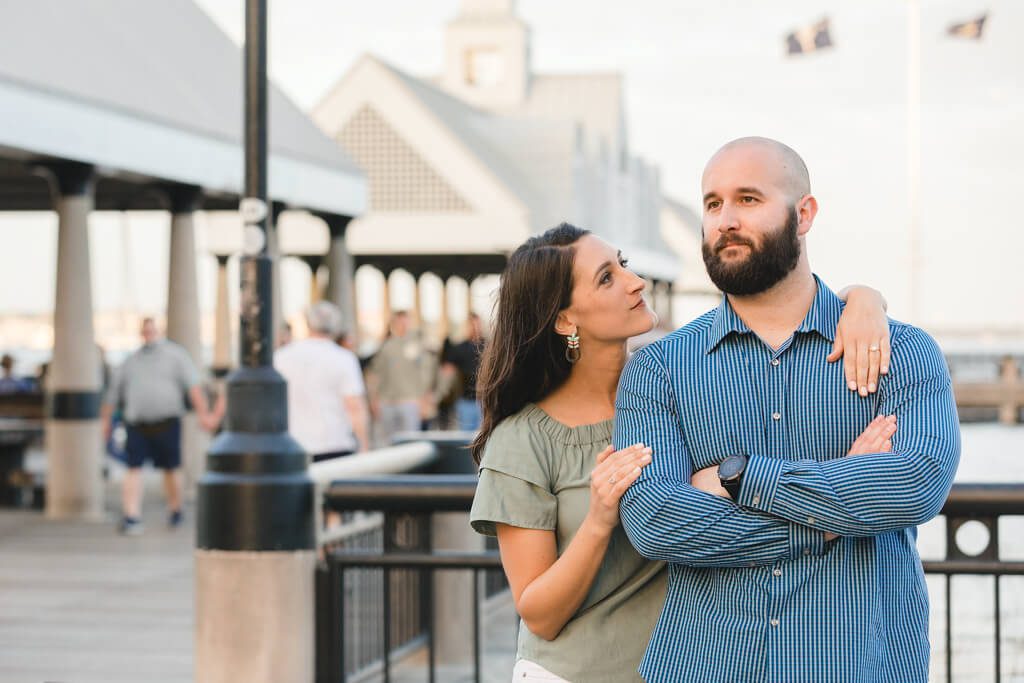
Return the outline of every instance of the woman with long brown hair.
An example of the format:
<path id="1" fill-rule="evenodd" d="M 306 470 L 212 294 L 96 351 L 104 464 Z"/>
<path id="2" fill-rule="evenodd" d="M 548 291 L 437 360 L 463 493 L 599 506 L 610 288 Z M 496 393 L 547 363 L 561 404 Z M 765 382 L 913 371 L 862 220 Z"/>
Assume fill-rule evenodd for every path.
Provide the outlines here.
<path id="1" fill-rule="evenodd" d="M 480 533 L 496 536 L 521 625 L 514 679 L 617 683 L 640 680 L 636 671 L 666 594 L 664 564 L 643 559 L 632 547 L 619 524 L 618 500 L 654 454 L 641 443 L 614 452 L 610 446 L 616 387 L 627 357 L 626 340 L 653 329 L 657 318 L 643 300 L 644 281 L 629 270 L 621 252 L 585 230 L 563 224 L 525 242 L 511 255 L 501 278 L 493 333 L 483 353 L 477 392 L 484 413 L 481 430 L 470 448 L 481 472 L 470 523 Z M 875 290 L 859 287 L 842 317 L 837 338 L 845 338 L 847 349 L 888 337 L 883 301 Z M 890 425 L 875 424 L 863 435 L 880 448 Z M 843 349 L 836 348 L 829 360 L 839 359 Z"/>

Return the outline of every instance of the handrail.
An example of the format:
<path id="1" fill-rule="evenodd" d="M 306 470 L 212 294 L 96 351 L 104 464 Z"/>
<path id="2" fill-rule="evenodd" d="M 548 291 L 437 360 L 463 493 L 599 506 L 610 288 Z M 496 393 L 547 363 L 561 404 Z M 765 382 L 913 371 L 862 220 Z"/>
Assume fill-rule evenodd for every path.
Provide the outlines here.
<path id="1" fill-rule="evenodd" d="M 951 516 L 980 515 L 1024 515 L 1024 484 L 962 483 L 954 484 L 940 514 Z"/>
<path id="2" fill-rule="evenodd" d="M 374 450 L 349 456 L 327 460 L 311 464 L 309 468 L 310 477 L 319 485 L 327 486 L 333 481 L 340 479 L 373 475 L 395 474 L 409 471 L 432 464 L 438 458 L 438 452 L 433 443 L 418 441 Z"/>
<path id="3" fill-rule="evenodd" d="M 477 475 L 431 475 L 401 474 L 378 479 L 357 478 L 334 481 L 324 492 L 326 506 L 336 511 L 373 510 L 391 512 L 466 511 L 470 509 L 477 482 Z M 961 483 L 954 484 L 940 514 L 952 516 L 977 515 L 1024 515 L 1024 484 Z"/>
<path id="4" fill-rule="evenodd" d="M 375 475 L 392 475 L 422 468 L 435 463 L 439 456 L 439 451 L 433 443 L 423 441 L 411 442 L 311 464 L 308 472 L 314 483 L 314 509 L 317 547 L 343 539 L 347 534 L 338 529 L 324 529 L 322 507 L 320 503 L 328 498 L 325 493 L 335 480 L 356 477 L 365 477 Z"/>
<path id="5" fill-rule="evenodd" d="M 389 512 L 399 512 L 468 511 L 471 506 L 477 483 L 477 476 L 473 474 L 461 475 L 427 475 L 406 474 L 377 479 L 353 479 L 333 482 L 324 494 L 325 506 L 336 511 L 369 510 Z"/>

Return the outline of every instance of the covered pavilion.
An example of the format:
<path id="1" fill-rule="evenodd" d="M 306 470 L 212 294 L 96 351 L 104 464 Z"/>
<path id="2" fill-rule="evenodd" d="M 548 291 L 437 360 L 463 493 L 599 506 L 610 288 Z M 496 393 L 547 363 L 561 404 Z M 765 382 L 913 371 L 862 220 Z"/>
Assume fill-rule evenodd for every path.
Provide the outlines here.
<path id="1" fill-rule="evenodd" d="M 0 28 L 0 211 L 54 211 L 59 215 L 53 357 L 47 384 L 46 438 L 48 457 L 46 512 L 52 518 L 99 519 L 103 513 L 100 379 L 94 335 L 87 222 L 93 210 L 158 210 L 172 213 L 166 333 L 199 360 L 199 310 L 196 278 L 194 214 L 197 210 L 236 210 L 243 187 L 243 111 L 242 52 L 193 2 L 142 3 L 96 0 L 84 3 L 40 0 L 6 4 Z M 325 221 L 332 235 L 328 261 L 338 302 L 351 313 L 353 262 L 345 247 L 345 226 L 366 207 L 366 179 L 349 157 L 276 87 L 269 94 L 269 192 L 275 219 L 283 209 L 305 209 Z M 278 255 L 276 230 L 267 235 L 270 255 Z M 277 281 L 275 307 L 278 319 L 280 286 Z"/>

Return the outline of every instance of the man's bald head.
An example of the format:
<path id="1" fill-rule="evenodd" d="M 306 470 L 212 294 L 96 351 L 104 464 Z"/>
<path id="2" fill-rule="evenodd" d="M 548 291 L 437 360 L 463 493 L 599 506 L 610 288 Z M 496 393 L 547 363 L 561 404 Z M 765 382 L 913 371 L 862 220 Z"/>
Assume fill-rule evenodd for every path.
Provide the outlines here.
<path id="1" fill-rule="evenodd" d="M 769 138 L 753 136 L 736 139 L 727 143 L 714 154 L 705 167 L 705 175 L 716 161 L 726 154 L 741 153 L 769 154 L 777 166 L 778 172 L 777 183 L 793 201 L 810 194 L 810 185 L 809 174 L 806 164 L 797 152 L 785 144 Z"/>

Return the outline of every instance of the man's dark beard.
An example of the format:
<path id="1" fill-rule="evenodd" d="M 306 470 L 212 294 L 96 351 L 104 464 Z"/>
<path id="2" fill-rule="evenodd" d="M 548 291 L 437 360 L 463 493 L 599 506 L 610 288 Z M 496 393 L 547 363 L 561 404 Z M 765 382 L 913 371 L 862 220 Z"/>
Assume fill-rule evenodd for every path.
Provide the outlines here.
<path id="1" fill-rule="evenodd" d="M 771 288 L 793 271 L 799 260 L 801 248 L 797 235 L 798 217 L 795 207 L 791 207 L 786 224 L 780 229 L 764 236 L 759 249 L 748 238 L 727 234 L 722 235 L 712 247 L 706 242 L 702 242 L 702 253 L 708 274 L 715 285 L 722 291 L 728 294 L 742 296 L 758 294 Z M 725 263 L 719 254 L 723 247 L 734 244 L 747 245 L 751 252 L 746 259 L 735 263 Z"/>

